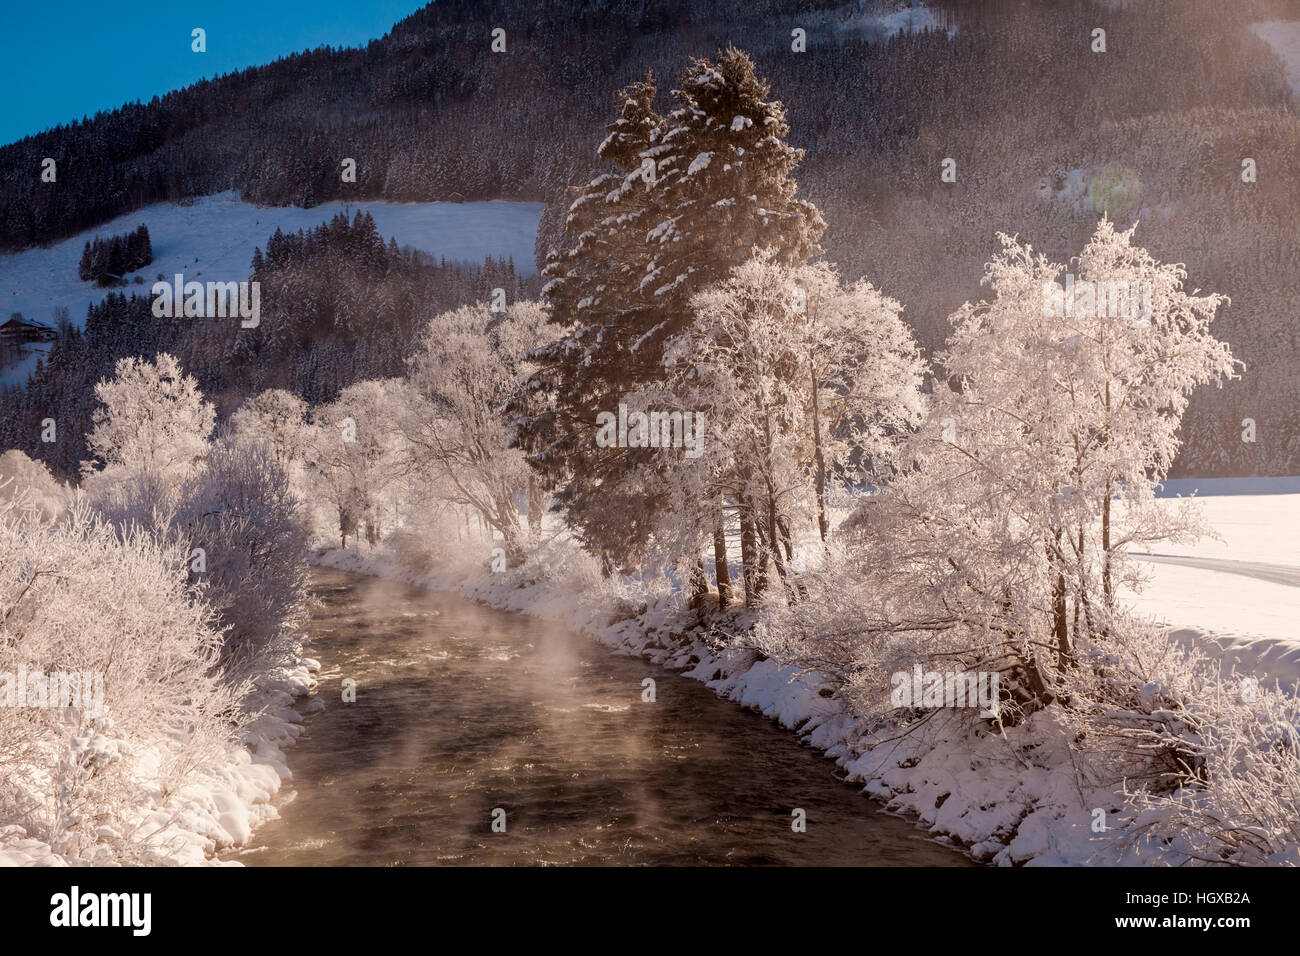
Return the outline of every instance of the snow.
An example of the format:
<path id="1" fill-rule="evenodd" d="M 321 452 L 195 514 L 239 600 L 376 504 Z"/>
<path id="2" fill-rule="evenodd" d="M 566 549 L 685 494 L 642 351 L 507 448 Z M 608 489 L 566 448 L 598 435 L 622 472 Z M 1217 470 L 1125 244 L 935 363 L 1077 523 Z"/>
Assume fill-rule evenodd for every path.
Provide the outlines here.
<path id="1" fill-rule="evenodd" d="M 1166 543 L 1144 564 L 1151 577 L 1140 594 L 1131 597 L 1138 610 L 1172 627 L 1178 638 L 1222 659 L 1227 667 L 1291 689 L 1300 677 L 1300 477 L 1189 479 L 1165 481 L 1162 495 L 1167 498 L 1195 493 L 1210 525 L 1223 540 L 1204 538 L 1194 542 Z"/>
<path id="2" fill-rule="evenodd" d="M 183 786 L 164 803 L 156 789 L 154 805 L 140 808 L 139 832 L 150 833 L 153 849 L 145 860 L 148 865 L 242 865 L 214 859 L 217 851 L 246 842 L 256 827 L 279 816 L 271 802 L 284 782 L 292 778 L 283 753 L 303 731 L 302 717 L 294 707 L 295 700 L 313 693 L 320 661 L 300 656 L 295 663 L 268 676 L 247 706 L 262 713 L 248 726 L 241 746 L 231 747 L 223 764 L 198 769 Z M 71 864 L 47 844 L 29 837 L 21 826 L 0 827 L 0 866 L 67 866 Z M 145 783 L 155 778 L 162 755 L 153 749 L 134 754 L 136 776 Z M 113 859 L 77 860 L 75 864 L 113 865 Z"/>
<path id="3" fill-rule="evenodd" d="M 525 274 L 536 273 L 534 241 L 544 204 L 500 201 L 465 203 L 330 202 L 313 207 L 261 207 L 241 201 L 234 190 L 198 198 L 188 205 L 157 203 L 121 216 L 51 246 L 0 255 L 0 316 L 20 312 L 28 319 L 50 324 L 55 307 L 68 307 L 73 325 L 83 325 L 89 304 L 100 302 L 110 291 L 147 295 L 158 273 L 169 279 L 178 271 L 190 278 L 226 281 L 247 279 L 255 246 L 264 248 L 277 227 L 288 233 L 315 227 L 342 211 L 371 213 L 380 235 L 442 259 L 479 262 L 488 257 L 513 258 L 516 269 Z M 108 236 L 133 230 L 140 222 L 148 226 L 155 261 L 127 278 L 141 275 L 143 283 L 108 291 L 77 277 L 77 267 L 85 242 L 97 235 Z M 0 386 L 26 380 L 44 347 L 0 372 Z"/>
<path id="4" fill-rule="evenodd" d="M 1293 92 L 1300 94 L 1300 21 L 1285 21 L 1276 20 L 1257 23 L 1250 25 L 1251 31 L 1264 40 L 1283 63 L 1287 80 Z"/>
<path id="5" fill-rule="evenodd" d="M 1210 525 L 1225 540 L 1221 542 L 1206 538 L 1194 543 L 1161 545 L 1160 553 L 1165 554 L 1291 565 L 1300 564 L 1300 479 L 1296 477 L 1273 478 L 1201 479 L 1166 480 L 1162 497 L 1196 495 Z"/>
<path id="6" fill-rule="evenodd" d="M 688 168 L 687 175 L 690 176 L 698 172 L 707 168 L 711 162 L 714 154 L 711 152 L 702 152 L 695 157 Z M 733 122 L 733 129 L 736 127 Z"/>

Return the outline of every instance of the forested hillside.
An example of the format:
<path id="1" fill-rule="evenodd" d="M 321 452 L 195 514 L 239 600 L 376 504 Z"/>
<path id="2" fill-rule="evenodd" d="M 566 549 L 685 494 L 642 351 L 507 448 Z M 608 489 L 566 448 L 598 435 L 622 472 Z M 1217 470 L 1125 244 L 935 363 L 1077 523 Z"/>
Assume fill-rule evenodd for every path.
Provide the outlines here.
<path id="1" fill-rule="evenodd" d="M 1127 184 L 1105 204 L 1120 226 L 1139 219 L 1142 244 L 1232 296 L 1219 328 L 1247 367 L 1241 380 L 1195 396 L 1185 426 L 1186 445 L 1176 473 L 1293 473 L 1300 464 L 1300 386 L 1279 371 L 1293 367 L 1300 351 L 1294 320 L 1300 300 L 1296 229 L 1300 127 L 1281 63 L 1248 24 L 1286 13 L 1284 4 L 1260 0 L 1229 6 L 1208 1 L 938 3 L 941 28 L 882 39 L 870 18 L 893 4 L 751 3 L 552 2 L 439 0 L 363 49 L 308 52 L 41 134 L 0 149 L 0 245 L 14 249 L 63 237 L 146 203 L 236 188 L 252 202 L 308 205 L 336 197 L 411 200 L 531 199 L 551 203 L 538 235 L 541 253 L 555 244 L 569 187 L 588 180 L 597 163 L 589 148 L 620 87 L 652 71 L 665 98 L 684 59 L 734 43 L 751 53 L 792 116 L 790 141 L 807 152 L 800 167 L 800 193 L 824 212 L 826 257 L 852 276 L 870 270 L 888 293 L 899 298 L 923 348 L 933 352 L 947 335 L 945 316 L 976 293 L 989 241 L 998 230 L 1013 231 L 1049 255 L 1064 256 L 1090 233 L 1095 214 L 1088 186 L 1104 173 Z M 60 163 L 57 183 L 41 182 L 40 163 L 48 155 Z M 1089 37 L 1098 26 L 1107 32 L 1106 53 L 1094 53 Z M 1257 442 L 1240 441 L 1244 417 L 1257 422 Z M 341 181 L 340 163 L 356 159 L 356 183 Z M 1244 158 L 1256 161 L 1257 182 L 1241 182 Z M 956 182 L 941 182 L 940 163 L 955 160 Z M 493 29 L 505 30 L 506 51 L 491 51 Z M 806 51 L 794 51 L 794 29 L 806 31 Z"/>
<path id="2" fill-rule="evenodd" d="M 357 381 L 400 374 L 422 324 L 438 311 L 487 297 L 493 288 L 503 288 L 512 301 L 536 293 L 538 277 L 518 277 L 510 264 L 492 260 L 477 266 L 429 262 L 426 257 L 383 241 L 369 215 L 359 212 L 352 221 L 341 214 L 311 232 L 288 234 L 278 231 L 255 254 L 250 273 L 261 285 L 261 323 L 255 328 L 238 328 L 238 320 L 157 320 L 150 295 L 113 293 L 91 310 L 81 330 L 65 324 L 48 357 L 24 387 L 7 390 L 0 398 L 0 444 L 26 452 L 63 478 L 75 478 L 88 454 L 86 443 L 96 402 L 94 384 L 111 375 L 117 360 L 128 357 L 147 359 L 166 351 L 180 359 L 224 419 L 246 396 L 270 388 L 284 388 L 314 404 L 333 401 L 341 390 Z M 42 420 L 57 414 L 60 441 L 42 441 Z"/>

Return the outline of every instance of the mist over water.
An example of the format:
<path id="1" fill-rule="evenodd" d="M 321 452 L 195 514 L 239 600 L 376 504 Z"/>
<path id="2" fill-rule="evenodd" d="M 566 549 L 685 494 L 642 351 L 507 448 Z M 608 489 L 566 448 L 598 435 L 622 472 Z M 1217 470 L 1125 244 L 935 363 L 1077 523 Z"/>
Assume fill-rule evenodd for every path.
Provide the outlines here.
<path id="1" fill-rule="evenodd" d="M 294 777 L 277 800 L 282 818 L 257 830 L 252 845 L 222 856 L 251 865 L 628 864 L 971 865 L 965 856 L 931 841 L 913 824 L 891 816 L 834 777 L 835 765 L 765 719 L 717 697 L 703 685 L 535 619 L 492 611 L 453 595 L 327 569 L 316 569 L 312 653 L 323 662 L 319 696 L 326 703 L 291 752 Z M 807 812 L 807 833 L 791 832 L 791 810 L 798 806 Z M 496 806 L 507 811 L 507 833 L 493 833 L 489 822 Z M 357 680 L 357 702 L 341 703 L 342 679 Z M 658 701 L 643 704 L 641 680 L 655 678 Z"/>

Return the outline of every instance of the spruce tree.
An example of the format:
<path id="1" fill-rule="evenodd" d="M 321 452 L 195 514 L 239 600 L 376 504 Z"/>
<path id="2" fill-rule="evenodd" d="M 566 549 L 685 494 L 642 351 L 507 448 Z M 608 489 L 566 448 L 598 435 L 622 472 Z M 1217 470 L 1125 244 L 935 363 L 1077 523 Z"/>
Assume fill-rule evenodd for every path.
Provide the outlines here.
<path id="1" fill-rule="evenodd" d="M 537 356 L 539 368 L 513 405 L 520 418 L 520 440 L 532 454 L 531 461 L 557 489 L 556 499 L 588 547 L 611 562 L 631 561 L 642 551 L 663 501 L 656 491 L 657 449 L 599 448 L 594 441 L 596 415 L 613 411 L 634 390 L 663 383 L 663 345 L 691 322 L 690 296 L 750 258 L 757 248 L 773 248 L 775 261 L 793 265 L 817 254 L 824 221 L 814 206 L 794 197 L 797 187 L 791 175 L 804 153 L 786 143 L 785 108 L 773 101 L 748 56 L 733 47 L 710 60 L 693 59 L 673 94 L 677 106 L 666 119 L 654 111 L 655 88 L 650 78 L 621 92 L 619 113 L 597 153 L 616 168 L 576 190 L 564 231 L 565 248 L 548 259 L 545 294 L 554 321 L 568 332 Z"/>

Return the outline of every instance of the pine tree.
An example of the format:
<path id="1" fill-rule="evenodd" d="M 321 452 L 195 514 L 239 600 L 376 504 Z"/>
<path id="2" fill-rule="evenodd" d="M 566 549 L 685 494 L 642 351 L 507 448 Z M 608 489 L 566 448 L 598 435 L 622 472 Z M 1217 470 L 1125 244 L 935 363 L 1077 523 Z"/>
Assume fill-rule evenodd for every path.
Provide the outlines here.
<path id="1" fill-rule="evenodd" d="M 562 484 L 556 501 L 567 510 L 588 547 L 612 561 L 624 562 L 632 556 L 618 544 L 643 538 L 652 519 L 650 503 L 636 495 L 619 495 L 612 478 L 627 465 L 625 450 L 596 448 L 590 434 L 598 412 L 615 405 L 630 380 L 635 380 L 630 347 L 649 318 L 636 289 L 649 257 L 644 238 L 651 207 L 647 195 L 651 183 L 642 177 L 643 154 L 657 145 L 665 123 L 652 107 L 656 92 L 651 76 L 621 91 L 621 111 L 596 153 L 601 160 L 613 164 L 617 171 L 603 173 L 575 190 L 565 225 L 566 248 L 552 252 L 542 275 L 550 280 L 543 291 L 550 309 L 550 320 L 568 333 L 537 353 L 539 370 L 513 400 L 512 409 L 520 418 L 520 442 L 534 454 L 530 460 L 549 484 Z M 621 520 L 605 524 L 613 513 Z"/>
<path id="2" fill-rule="evenodd" d="M 813 204 L 793 198 L 798 186 L 790 176 L 804 154 L 783 140 L 790 132 L 781 103 L 767 100 L 769 85 L 755 74 L 754 64 L 746 54 L 731 47 L 714 61 L 694 59 L 674 94 L 679 106 L 669 115 L 669 128 L 662 138 L 664 149 L 658 154 L 655 196 L 659 220 L 648 237 L 655 254 L 640 286 L 662 304 L 664 314 L 690 314 L 684 306 L 698 289 L 726 278 L 732 269 L 750 259 L 756 249 L 773 249 L 775 264 L 796 265 L 822 252 L 817 243 L 826 225 Z M 666 327 L 655 336 L 662 339 L 678 330 Z"/>
<path id="3" fill-rule="evenodd" d="M 546 478 L 560 486 L 556 497 L 587 545 L 610 560 L 629 560 L 640 552 L 663 504 L 655 490 L 655 450 L 596 447 L 593 437 L 596 413 L 615 410 L 622 396 L 663 381 L 663 345 L 691 322 L 690 296 L 750 258 L 756 248 L 771 247 L 778 263 L 797 264 L 816 254 L 824 223 L 815 206 L 793 198 L 797 187 L 790 175 L 804 153 L 788 145 L 784 107 L 766 98 L 770 92 L 746 54 L 730 48 L 713 61 L 694 59 L 673 94 L 678 106 L 666 119 L 654 112 L 652 79 L 623 90 L 620 111 L 597 155 L 618 169 L 578 189 L 564 230 L 568 247 L 548 261 L 546 295 L 553 319 L 568 332 L 539 358 L 540 370 L 527 385 L 527 394 L 544 393 L 552 401 L 546 413 L 523 416 L 519 435 Z"/>

